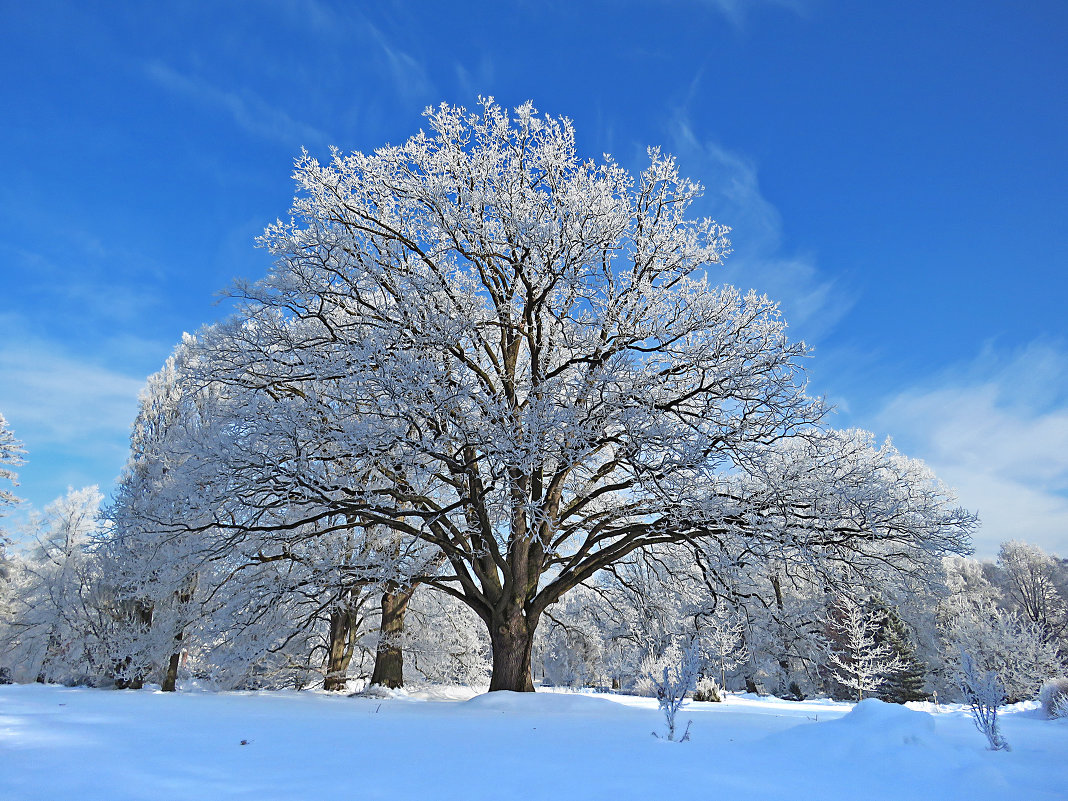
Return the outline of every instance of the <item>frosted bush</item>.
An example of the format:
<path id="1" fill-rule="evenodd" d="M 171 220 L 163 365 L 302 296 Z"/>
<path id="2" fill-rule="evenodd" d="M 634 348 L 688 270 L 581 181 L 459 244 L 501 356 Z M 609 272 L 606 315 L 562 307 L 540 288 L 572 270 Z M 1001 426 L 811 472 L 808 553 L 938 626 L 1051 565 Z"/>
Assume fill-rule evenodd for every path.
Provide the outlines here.
<path id="1" fill-rule="evenodd" d="M 721 702 L 722 699 L 719 693 L 719 688 L 714 680 L 707 678 L 702 678 L 697 684 L 693 694 L 693 700 L 700 702 Z"/>
<path id="2" fill-rule="evenodd" d="M 666 739 L 674 742 L 677 736 L 676 723 L 677 712 L 686 704 L 686 697 L 695 687 L 700 666 L 700 657 L 696 642 L 691 642 L 681 650 L 674 646 L 670 652 L 674 658 L 669 665 L 663 667 L 660 677 L 652 677 L 657 686 L 657 699 L 660 710 L 664 713 L 667 726 Z M 678 742 L 685 742 L 689 740 L 689 731 L 692 721 L 688 721 Z"/>
<path id="3" fill-rule="evenodd" d="M 1068 718 L 1068 677 L 1056 677 L 1044 683 L 1039 694 L 1039 699 L 1043 711 L 1047 718 Z"/>
<path id="4" fill-rule="evenodd" d="M 986 736 L 991 750 L 1012 750 L 1001 733 L 997 721 L 998 708 L 1005 700 L 1006 695 L 1004 686 L 994 671 L 981 672 L 969 653 L 961 651 L 960 686 L 965 699 L 971 708 L 976 727 Z"/>

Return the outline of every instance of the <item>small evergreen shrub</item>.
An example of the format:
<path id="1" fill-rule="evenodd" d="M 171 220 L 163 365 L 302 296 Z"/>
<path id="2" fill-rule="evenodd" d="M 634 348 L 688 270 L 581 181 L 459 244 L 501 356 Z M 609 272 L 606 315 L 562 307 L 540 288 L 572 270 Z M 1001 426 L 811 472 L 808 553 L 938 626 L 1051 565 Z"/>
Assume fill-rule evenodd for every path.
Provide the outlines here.
<path id="1" fill-rule="evenodd" d="M 1048 719 L 1061 718 L 1068 718 L 1068 677 L 1058 677 L 1049 680 L 1043 684 L 1039 694 L 1039 699 L 1043 711 Z"/>
<path id="2" fill-rule="evenodd" d="M 707 678 L 702 678 L 697 684 L 693 694 L 693 700 L 700 702 L 722 702 L 722 698 L 719 693 L 719 688 L 714 680 Z"/>
<path id="3" fill-rule="evenodd" d="M 805 700 L 805 695 L 796 681 L 791 681 L 788 688 L 787 697 L 788 700 L 801 701 Z"/>

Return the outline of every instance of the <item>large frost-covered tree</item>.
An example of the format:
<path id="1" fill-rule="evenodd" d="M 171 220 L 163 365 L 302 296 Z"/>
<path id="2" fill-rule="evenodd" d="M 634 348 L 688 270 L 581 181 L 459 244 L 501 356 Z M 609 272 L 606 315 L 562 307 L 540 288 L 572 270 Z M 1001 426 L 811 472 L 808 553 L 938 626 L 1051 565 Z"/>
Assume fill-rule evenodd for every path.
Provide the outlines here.
<path id="1" fill-rule="evenodd" d="M 529 102 L 510 113 L 487 99 L 478 114 L 445 105 L 427 112 L 430 131 L 372 153 L 335 154 L 325 165 L 306 155 L 296 163 L 298 189 L 290 220 L 270 227 L 262 240 L 277 260 L 265 280 L 238 288 L 244 307 L 233 323 L 203 332 L 198 345 L 197 386 L 225 386 L 233 399 L 218 479 L 226 498 L 240 498 L 241 515 L 225 502 L 185 526 L 267 537 L 336 516 L 396 532 L 401 553 L 420 543 L 438 551 L 447 565 L 427 581 L 466 603 L 487 626 L 492 648 L 492 689 L 531 690 L 530 655 L 535 628 L 549 606 L 597 572 L 636 551 L 661 543 L 700 540 L 716 553 L 740 538 L 762 556 L 788 550 L 847 564 L 855 558 L 918 564 L 917 551 L 936 556 L 963 548 L 972 517 L 948 506 L 949 498 L 932 477 L 854 437 L 827 437 L 815 431 L 823 407 L 806 396 L 800 363 L 805 347 L 788 339 L 777 307 L 769 299 L 711 283 L 705 273 L 729 252 L 725 227 L 688 216 L 701 187 L 679 175 L 674 160 L 652 149 L 649 166 L 635 178 L 612 160 L 580 160 L 569 120 L 537 115 Z"/>
<path id="2" fill-rule="evenodd" d="M 1068 605 L 1057 584 L 1068 585 L 1068 570 L 1065 565 L 1035 546 L 1016 541 L 1002 543 L 998 556 L 997 564 L 1001 586 L 1012 608 L 1040 629 L 1044 640 L 1051 641 L 1068 636 Z"/>

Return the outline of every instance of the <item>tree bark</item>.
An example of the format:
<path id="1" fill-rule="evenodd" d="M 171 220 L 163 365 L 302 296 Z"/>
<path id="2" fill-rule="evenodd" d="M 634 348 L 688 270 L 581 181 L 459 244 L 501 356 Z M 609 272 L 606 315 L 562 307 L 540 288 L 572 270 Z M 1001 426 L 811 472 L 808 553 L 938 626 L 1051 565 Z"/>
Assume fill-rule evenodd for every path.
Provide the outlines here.
<path id="1" fill-rule="evenodd" d="M 771 583 L 774 591 L 778 613 L 777 621 L 779 629 L 781 650 L 777 660 L 779 667 L 779 685 L 777 693 L 781 698 L 787 691 L 790 679 L 789 651 L 784 621 L 785 617 L 785 607 L 779 574 L 772 574 Z"/>
<path id="2" fill-rule="evenodd" d="M 507 690 L 518 692 L 535 692 L 531 674 L 531 656 L 533 637 L 537 622 L 519 609 L 508 613 L 494 615 L 490 624 L 490 633 L 493 661 L 489 691 Z"/>
<path id="3" fill-rule="evenodd" d="M 352 626 L 352 617 L 350 609 L 333 609 L 330 616 L 329 647 L 326 662 L 323 689 L 327 691 L 334 691 L 346 689 L 347 671 L 351 656 L 351 650 L 347 647 Z"/>
<path id="4" fill-rule="evenodd" d="M 404 629 L 405 614 L 414 591 L 414 587 L 406 589 L 388 589 L 382 594 L 380 633 L 375 662 L 371 680 L 371 684 L 397 689 L 403 686 L 403 649 L 399 641 Z"/>
<path id="5" fill-rule="evenodd" d="M 165 692 L 175 692 L 177 676 L 181 660 L 182 643 L 184 639 L 185 622 L 181 622 L 181 617 L 174 635 L 174 648 L 169 660 L 167 671 L 160 689 Z M 178 609 L 181 610 L 191 602 L 198 582 L 198 574 L 194 573 L 187 576 L 185 586 L 175 594 Z"/>
<path id="6" fill-rule="evenodd" d="M 176 683 L 181 654 L 180 651 L 170 655 L 167 670 L 161 686 L 162 692 L 174 692 L 176 689 Z M 180 637 L 175 639 L 180 643 Z"/>

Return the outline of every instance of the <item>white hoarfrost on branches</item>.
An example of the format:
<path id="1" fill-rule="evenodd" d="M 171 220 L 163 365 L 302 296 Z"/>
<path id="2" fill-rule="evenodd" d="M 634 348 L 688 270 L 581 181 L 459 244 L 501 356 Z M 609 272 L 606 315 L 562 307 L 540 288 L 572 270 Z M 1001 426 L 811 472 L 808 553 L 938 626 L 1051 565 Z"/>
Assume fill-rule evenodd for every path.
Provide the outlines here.
<path id="1" fill-rule="evenodd" d="M 960 656 L 959 684 L 966 703 L 970 706 L 975 724 L 987 739 L 991 750 L 1012 750 L 1002 735 L 997 721 L 998 709 L 1006 700 L 1005 688 L 994 671 L 983 671 L 966 651 L 962 650 Z"/>
<path id="2" fill-rule="evenodd" d="M 958 670 L 961 652 L 967 651 L 980 670 L 996 673 L 1003 685 L 1010 703 L 1033 699 L 1045 680 L 1062 672 L 1064 668 L 1064 657 L 1059 651 L 1057 643 L 1034 621 L 1020 615 L 1016 608 L 1005 608 L 997 587 L 988 580 L 981 563 L 960 559 L 950 559 L 946 566 L 950 594 L 941 605 L 943 623 L 941 632 L 946 662 L 951 670 Z M 994 565 L 987 565 L 987 572 L 998 579 L 998 571 Z"/>
<path id="3" fill-rule="evenodd" d="M 1042 709 L 1047 718 L 1053 719 L 1058 718 L 1068 718 L 1068 678 L 1062 676 L 1048 680 L 1041 689 L 1038 698 Z"/>
<path id="4" fill-rule="evenodd" d="M 21 444 L 15 437 L 3 415 L 0 413 L 0 481 L 6 483 L 17 486 L 17 474 L 13 468 L 20 466 L 24 463 L 24 450 Z M 3 514 L 3 507 L 16 504 L 19 499 L 6 487 L 0 483 L 0 514 Z"/>
<path id="5" fill-rule="evenodd" d="M 552 603 L 629 554 L 664 543 L 700 542 L 709 558 L 777 559 L 830 572 L 897 563 L 905 570 L 924 570 L 944 554 L 963 551 L 973 521 L 927 471 L 862 433 L 819 431 L 824 408 L 805 394 L 802 343 L 790 342 L 776 304 L 765 297 L 712 283 L 707 274 L 730 251 L 724 226 L 687 216 L 701 186 L 679 176 L 673 159 L 651 149 L 649 167 L 635 177 L 611 160 L 580 160 L 570 120 L 538 115 L 529 102 L 512 114 L 487 99 L 476 114 L 445 105 L 427 111 L 429 131 L 371 153 L 335 154 L 325 165 L 305 154 L 296 164 L 297 193 L 290 220 L 270 226 L 261 240 L 277 260 L 265 280 L 238 288 L 240 315 L 189 340 L 182 380 L 184 397 L 210 399 L 191 446 L 175 462 L 149 516 L 160 532 L 207 537 L 221 562 L 240 552 L 234 572 L 273 562 L 300 564 L 302 585 L 320 574 L 306 556 L 322 538 L 358 528 L 368 558 L 341 572 L 348 583 L 391 574 L 399 587 L 421 580 L 467 604 L 488 628 L 492 655 L 491 689 L 531 690 L 531 648 L 539 621 Z"/>
<path id="6" fill-rule="evenodd" d="M 835 633 L 838 647 L 830 653 L 830 664 L 835 673 L 835 679 L 856 694 L 856 700 L 861 701 L 880 687 L 889 674 L 904 667 L 887 641 L 880 641 L 879 634 L 887 619 L 886 613 L 878 609 L 869 609 L 847 597 L 840 597 L 832 611 L 832 616 L 828 623 Z"/>
<path id="7" fill-rule="evenodd" d="M 1016 541 L 1002 543 L 998 556 L 997 562 L 1002 580 L 1001 584 L 1012 606 L 1024 619 L 1028 620 L 1038 628 L 1044 640 L 1049 641 L 1068 633 L 1068 604 L 1058 590 L 1058 577 L 1066 577 L 1068 569 L 1056 559 L 1035 546 Z"/>
<path id="8" fill-rule="evenodd" d="M 185 377 L 196 340 L 188 336 L 162 370 L 148 381 L 134 429 L 131 456 L 109 515 L 112 528 L 101 552 L 117 599 L 116 663 L 123 669 L 116 679 L 121 685 L 140 686 L 147 676 L 161 671 L 164 689 L 173 689 L 179 666 L 189 653 L 198 653 L 210 679 L 219 686 L 304 686 L 319 673 L 327 690 L 344 688 L 346 669 L 354 656 L 361 656 L 375 604 L 385 582 L 396 584 L 427 564 L 424 558 L 415 565 L 390 528 L 362 525 L 342 514 L 322 515 L 287 526 L 286 497 L 276 497 L 274 507 L 256 507 L 246 502 L 226 470 L 240 458 L 257 465 L 263 482 L 275 481 L 287 459 L 284 454 L 233 451 L 235 436 L 258 421 L 242 395 L 224 393 L 221 386 L 194 387 Z M 227 526 L 203 526 L 204 520 L 228 520 Z"/>
<path id="9" fill-rule="evenodd" d="M 969 550 L 969 534 L 976 524 L 976 516 L 956 507 L 954 494 L 934 476 L 923 462 L 903 456 L 888 441 L 877 447 L 872 434 L 859 430 L 809 430 L 802 436 L 792 437 L 752 451 L 745 475 L 738 483 L 749 534 L 746 549 L 782 563 L 816 570 L 835 584 L 851 584 L 888 567 L 899 574 L 925 576 L 940 572 L 941 557 Z"/>
<path id="10" fill-rule="evenodd" d="M 25 534 L 31 543 L 27 557 L 18 561 L 12 577 L 14 586 L 9 619 L 0 634 L 0 658 L 15 679 L 20 681 L 73 682 L 84 681 L 98 672 L 105 655 L 100 645 L 100 633 L 105 622 L 99 616 L 98 584 L 88 551 L 99 528 L 99 507 L 103 498 L 96 486 L 70 491 L 30 516 Z"/>
<path id="11" fill-rule="evenodd" d="M 748 656 L 743 637 L 745 630 L 744 626 L 740 621 L 727 619 L 713 619 L 702 637 L 702 644 L 708 655 L 711 666 L 719 669 L 719 688 L 726 689 L 726 671 L 731 670 L 746 660 Z"/>
<path id="12" fill-rule="evenodd" d="M 685 742 L 689 740 L 692 721 L 688 721 L 681 735 L 677 731 L 677 714 L 686 704 L 687 695 L 693 691 L 697 684 L 701 666 L 701 659 L 699 645 L 695 639 L 685 644 L 673 643 L 665 655 L 665 662 L 659 673 L 650 676 L 656 688 L 656 696 L 660 710 L 665 714 L 666 727 L 665 738 L 669 741 Z"/>

